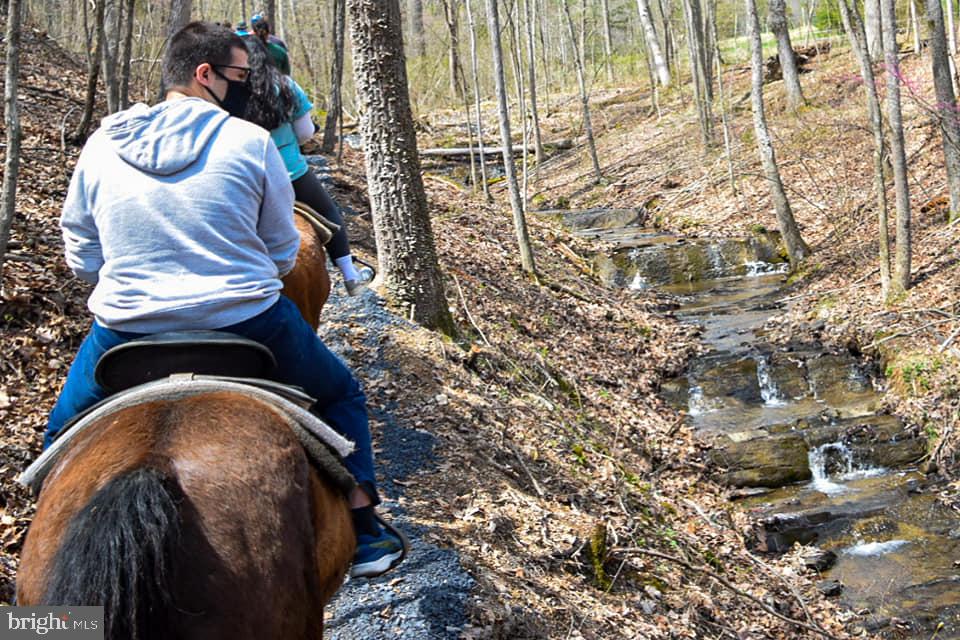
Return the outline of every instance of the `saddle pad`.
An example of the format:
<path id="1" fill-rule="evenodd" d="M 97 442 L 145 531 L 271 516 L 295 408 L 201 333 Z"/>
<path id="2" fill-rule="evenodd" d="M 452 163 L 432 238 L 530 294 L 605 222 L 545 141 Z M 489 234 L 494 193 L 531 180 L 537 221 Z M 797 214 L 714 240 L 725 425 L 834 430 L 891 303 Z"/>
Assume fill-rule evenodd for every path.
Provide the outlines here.
<path id="1" fill-rule="evenodd" d="M 231 391 L 262 401 L 279 412 L 303 442 L 303 431 L 323 443 L 343 459 L 354 450 L 354 444 L 336 432 L 321 419 L 295 403 L 258 387 L 226 380 L 198 379 L 189 374 L 174 376 L 135 387 L 111 398 L 85 416 L 59 437 L 16 480 L 38 494 L 45 478 L 69 443 L 79 433 L 101 419 L 122 410 L 145 402 L 176 400 L 208 392 Z M 304 443 L 309 452 L 311 447 Z"/>

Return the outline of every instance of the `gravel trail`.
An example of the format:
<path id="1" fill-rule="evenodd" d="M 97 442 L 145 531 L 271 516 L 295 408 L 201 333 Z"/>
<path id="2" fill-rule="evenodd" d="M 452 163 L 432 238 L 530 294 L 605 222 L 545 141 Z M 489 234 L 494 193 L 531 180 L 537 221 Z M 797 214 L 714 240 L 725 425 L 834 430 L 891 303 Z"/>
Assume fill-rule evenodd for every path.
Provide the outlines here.
<path id="1" fill-rule="evenodd" d="M 371 414 L 384 426 L 379 434 L 375 434 L 377 453 L 376 463 L 383 503 L 379 509 L 411 539 L 411 553 L 398 568 L 379 578 L 348 580 L 328 607 L 328 618 L 325 626 L 326 636 L 334 640 L 374 639 L 419 640 L 452 640 L 459 637 L 467 623 L 466 606 L 474 581 L 462 567 L 456 551 L 437 547 L 425 540 L 426 528 L 412 523 L 400 502 L 405 489 L 392 480 L 404 481 L 435 465 L 434 450 L 436 439 L 429 432 L 405 427 L 394 420 L 389 405 Z M 371 290 L 352 298 L 345 295 L 339 272 L 331 273 L 334 287 L 324 313 L 332 322 L 321 323 L 320 334 L 329 348 L 349 362 L 362 384 L 383 377 L 390 365 L 381 357 L 382 336 L 387 327 L 414 327 L 409 322 L 389 312 L 378 295 Z M 344 338 L 350 329 L 336 319 L 361 319 L 367 332 L 363 344 L 376 356 L 365 362 L 352 362 L 353 350 Z M 314 156 L 307 159 L 321 178 L 328 181 L 323 157 Z M 348 209 L 343 212 L 349 224 L 352 211 Z"/>

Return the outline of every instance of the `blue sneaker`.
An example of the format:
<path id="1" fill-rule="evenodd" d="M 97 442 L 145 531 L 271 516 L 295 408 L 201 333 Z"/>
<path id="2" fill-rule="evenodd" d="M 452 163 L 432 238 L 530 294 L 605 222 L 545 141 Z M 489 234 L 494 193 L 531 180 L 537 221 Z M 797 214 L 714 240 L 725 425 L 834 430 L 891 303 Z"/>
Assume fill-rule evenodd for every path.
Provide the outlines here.
<path id="1" fill-rule="evenodd" d="M 385 522 L 377 516 L 377 520 L 382 526 L 378 535 L 362 534 L 358 536 L 356 552 L 350 574 L 351 578 L 366 577 L 375 577 L 383 574 L 400 564 L 406 555 L 409 545 L 404 535 Z"/>

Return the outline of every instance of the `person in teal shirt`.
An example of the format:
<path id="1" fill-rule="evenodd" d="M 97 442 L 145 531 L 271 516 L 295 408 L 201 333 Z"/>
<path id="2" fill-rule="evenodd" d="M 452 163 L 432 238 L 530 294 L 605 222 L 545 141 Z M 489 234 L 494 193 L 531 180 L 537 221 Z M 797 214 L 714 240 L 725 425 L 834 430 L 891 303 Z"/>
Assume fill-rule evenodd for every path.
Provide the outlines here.
<path id="1" fill-rule="evenodd" d="M 329 195 L 318 178 L 310 169 L 300 149 L 300 144 L 312 137 L 316 130 L 310 117 L 313 106 L 304 90 L 289 76 L 281 74 L 277 68 L 272 55 L 260 38 L 250 35 L 244 38 L 249 52 L 248 63 L 251 69 L 250 79 L 252 92 L 244 118 L 268 130 L 287 168 L 297 200 L 303 202 L 340 227 L 326 247 L 331 259 L 343 275 L 345 288 L 350 296 L 359 295 L 374 277 L 373 269 L 364 266 L 358 269 L 351 253 L 344 220 L 339 207 Z"/>

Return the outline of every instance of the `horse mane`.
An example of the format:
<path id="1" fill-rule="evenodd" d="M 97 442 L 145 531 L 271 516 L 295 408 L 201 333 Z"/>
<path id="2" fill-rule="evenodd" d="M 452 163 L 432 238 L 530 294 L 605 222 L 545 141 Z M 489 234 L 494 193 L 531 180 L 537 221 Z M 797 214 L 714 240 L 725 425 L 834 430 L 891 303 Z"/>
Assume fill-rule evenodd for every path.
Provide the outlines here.
<path id="1" fill-rule="evenodd" d="M 143 467 L 109 480 L 71 519 L 61 545 L 52 561 L 43 602 L 49 605 L 104 606 L 105 639 L 128 638 L 132 640 L 145 640 L 162 635 L 165 625 L 162 621 L 172 604 L 170 558 L 180 536 L 179 504 L 184 497 L 179 484 L 168 474 L 155 468 Z"/>

